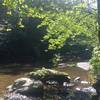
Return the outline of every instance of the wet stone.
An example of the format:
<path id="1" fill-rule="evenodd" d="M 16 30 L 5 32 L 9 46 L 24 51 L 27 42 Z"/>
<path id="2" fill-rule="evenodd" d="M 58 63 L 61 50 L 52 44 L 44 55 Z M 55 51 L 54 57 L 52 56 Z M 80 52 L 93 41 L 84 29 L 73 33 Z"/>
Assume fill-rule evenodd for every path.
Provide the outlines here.
<path id="1" fill-rule="evenodd" d="M 12 85 L 8 86 L 6 92 L 9 93 L 19 93 L 23 95 L 34 95 L 35 96 L 44 94 L 43 93 L 43 86 L 42 82 L 38 80 L 34 80 L 29 78 L 20 78 L 16 80 L 15 81 Z"/>
<path id="2" fill-rule="evenodd" d="M 96 96 L 96 89 L 95 89 L 92 87 L 88 87 L 86 88 L 82 88 L 81 91 L 88 93 L 95 94 Z"/>
<path id="3" fill-rule="evenodd" d="M 90 67 L 90 63 L 88 62 L 79 62 L 78 64 L 77 62 L 77 67 L 82 68 L 84 70 L 88 71 Z"/>

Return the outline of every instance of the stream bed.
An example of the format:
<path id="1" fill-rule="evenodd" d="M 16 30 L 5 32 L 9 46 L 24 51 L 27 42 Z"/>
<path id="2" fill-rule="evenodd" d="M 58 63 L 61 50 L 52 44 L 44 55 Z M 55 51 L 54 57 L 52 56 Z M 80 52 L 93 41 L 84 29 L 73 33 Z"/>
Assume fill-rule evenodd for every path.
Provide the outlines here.
<path id="1" fill-rule="evenodd" d="M 17 67 L 13 67 L 13 66 L 12 64 L 10 69 L 8 66 L 3 66 L 3 64 L 0 68 L 0 97 L 2 97 L 5 92 L 6 87 L 14 82 L 15 79 L 16 81 L 16 79 L 24 76 L 26 72 L 27 73 L 31 71 L 36 69 L 31 65 L 24 65 L 26 66 L 22 65 L 24 66 L 20 65 L 17 65 Z M 71 78 L 72 79 L 76 78 L 77 77 L 81 77 L 79 78 L 83 81 L 90 81 L 89 77 L 88 76 L 88 71 L 86 71 L 80 68 L 75 67 L 71 68 L 73 67 L 66 67 L 64 68 L 55 68 L 56 70 L 61 71 L 67 72 Z M 78 88 L 81 87 L 79 88 L 83 87 L 87 87 L 84 85 L 79 85 Z"/>

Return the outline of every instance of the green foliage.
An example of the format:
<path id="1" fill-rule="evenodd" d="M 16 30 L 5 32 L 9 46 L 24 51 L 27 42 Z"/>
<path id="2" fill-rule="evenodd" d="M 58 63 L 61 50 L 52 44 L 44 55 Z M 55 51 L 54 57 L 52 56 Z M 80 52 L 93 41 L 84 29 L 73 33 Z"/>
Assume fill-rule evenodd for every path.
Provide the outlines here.
<path id="1" fill-rule="evenodd" d="M 79 0 L 43 0 L 16 0 L 4 0 L 3 5 L 5 5 L 8 9 L 8 14 L 10 15 L 14 15 L 16 12 L 19 16 L 19 21 L 18 25 L 21 27 L 23 27 L 22 20 L 22 18 L 27 17 L 29 17 L 38 18 L 42 20 L 41 24 L 38 27 L 38 28 L 46 26 L 46 30 L 47 34 L 43 36 L 43 41 L 47 41 L 49 45 L 48 44 L 48 49 L 52 49 L 54 50 L 62 48 L 65 44 L 67 39 L 70 38 L 75 39 L 76 35 L 83 33 L 89 37 L 97 37 L 94 35 L 93 34 L 97 32 L 96 27 L 97 24 L 96 19 L 96 11 L 94 10 L 88 11 L 87 6 L 88 8 L 88 3 L 84 2 L 82 2 Z"/>
<path id="2" fill-rule="evenodd" d="M 64 72 L 60 72 L 55 70 L 49 69 L 47 69 L 43 67 L 42 69 L 35 71 L 29 73 L 28 76 L 32 78 L 40 79 L 44 79 L 45 78 L 46 80 L 48 76 L 49 78 L 55 76 L 53 77 L 59 76 L 57 77 L 61 76 L 62 78 L 62 76 L 68 78 L 69 77 L 68 73 Z"/>
<path id="3" fill-rule="evenodd" d="M 87 17 L 85 21 L 84 18 L 81 18 L 86 15 L 84 13 L 82 17 L 81 15 L 81 11 L 78 15 L 77 13 L 75 16 L 73 11 L 72 15 L 67 14 L 69 13 L 63 12 L 61 12 L 59 13 L 52 14 L 55 16 L 51 17 L 50 18 L 50 14 L 42 23 L 42 25 L 46 25 L 48 26 L 47 30 L 48 34 L 44 36 L 44 40 L 47 40 L 49 43 L 49 47 L 47 48 L 52 49 L 59 49 L 63 47 L 66 42 L 67 39 L 70 38 L 75 39 L 76 36 L 82 33 L 83 33 L 87 36 L 92 38 L 93 34 L 94 32 L 95 34 L 96 30 L 94 27 L 96 27 L 95 24 L 96 24 L 96 20 L 94 16 L 90 15 L 89 14 L 88 18 Z M 93 24 L 91 25 L 91 27 L 89 23 Z M 89 20 L 89 21 L 87 23 L 87 20 Z M 78 19 L 79 21 L 79 22 L 77 21 Z M 89 19 L 91 19 L 90 21 Z M 91 28 L 88 28 L 89 27 Z"/>
<path id="4" fill-rule="evenodd" d="M 59 54 L 54 54 L 54 57 L 52 58 L 52 62 L 55 67 L 59 66 L 58 65 L 62 60 L 61 55 Z"/>
<path id="5" fill-rule="evenodd" d="M 100 46 L 96 47 L 95 47 L 93 51 L 93 55 L 90 61 L 90 62 L 92 66 L 91 70 L 94 75 L 99 76 L 100 76 Z"/>

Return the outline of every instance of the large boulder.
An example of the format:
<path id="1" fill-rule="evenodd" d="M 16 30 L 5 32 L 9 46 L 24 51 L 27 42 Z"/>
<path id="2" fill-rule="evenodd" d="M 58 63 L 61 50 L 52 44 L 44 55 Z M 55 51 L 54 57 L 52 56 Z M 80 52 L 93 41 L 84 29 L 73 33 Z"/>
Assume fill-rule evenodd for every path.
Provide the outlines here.
<path id="1" fill-rule="evenodd" d="M 19 93 L 23 95 L 27 95 L 27 96 L 31 95 L 34 96 L 32 95 L 37 96 L 44 94 L 43 93 L 43 85 L 41 81 L 28 78 L 20 78 L 16 80 L 15 80 L 13 84 L 7 87 L 7 93 Z"/>
<path id="2" fill-rule="evenodd" d="M 42 68 L 43 69 L 32 72 L 28 73 L 28 77 L 26 78 L 20 78 L 16 80 L 15 80 L 13 84 L 7 87 L 6 91 L 6 95 L 4 99 L 5 100 L 39 100 L 35 98 L 39 97 L 42 98 L 43 98 L 44 95 L 47 90 L 49 91 L 48 88 L 49 86 L 51 91 L 52 90 L 53 90 L 52 93 L 55 89 L 57 93 L 59 89 L 60 91 L 59 87 L 62 86 L 63 88 L 63 83 L 65 82 L 66 84 L 70 83 L 70 78 L 68 74 L 67 73 L 54 70 Z"/>
<path id="3" fill-rule="evenodd" d="M 69 83 L 70 82 L 70 78 L 68 74 L 69 73 L 63 72 L 62 72 L 50 69 L 43 68 L 40 70 L 38 70 L 34 72 L 34 71 L 29 73 L 28 75 L 29 77 L 37 80 L 41 80 L 42 82 L 46 83 L 46 81 L 56 81 L 61 84 L 63 84 L 63 82 L 68 82 Z"/>

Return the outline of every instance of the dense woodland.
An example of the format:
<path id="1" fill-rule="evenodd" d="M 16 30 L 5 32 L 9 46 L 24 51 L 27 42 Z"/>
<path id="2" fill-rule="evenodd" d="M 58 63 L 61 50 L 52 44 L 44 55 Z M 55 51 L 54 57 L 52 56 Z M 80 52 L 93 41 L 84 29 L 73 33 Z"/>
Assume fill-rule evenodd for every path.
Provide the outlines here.
<path id="1" fill-rule="evenodd" d="M 79 61 L 90 60 L 91 64 L 95 67 L 93 67 L 93 72 L 98 75 L 100 75 L 100 42 L 100 31 L 99 33 L 100 27 L 100 13 L 99 0 L 47 0 L 0 0 L 0 63 L 16 63 L 18 62 L 23 63 L 27 63 L 46 62 L 56 64 L 60 62 L 73 61 Z M 97 2 L 99 6 L 94 6 L 96 5 Z"/>

